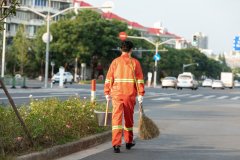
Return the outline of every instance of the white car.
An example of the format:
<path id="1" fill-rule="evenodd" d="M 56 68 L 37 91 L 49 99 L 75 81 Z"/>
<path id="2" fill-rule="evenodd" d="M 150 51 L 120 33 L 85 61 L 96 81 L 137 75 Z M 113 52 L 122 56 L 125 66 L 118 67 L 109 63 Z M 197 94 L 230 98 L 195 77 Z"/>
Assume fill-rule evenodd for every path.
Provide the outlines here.
<path id="1" fill-rule="evenodd" d="M 72 84 L 73 82 L 73 75 L 69 72 L 64 72 L 63 75 L 63 80 L 65 84 L 68 83 Z M 56 75 L 55 73 L 54 76 L 53 75 L 52 80 L 53 84 L 57 82 L 59 82 L 60 78 L 60 74 L 59 71 Z"/>
<path id="2" fill-rule="evenodd" d="M 218 88 L 222 89 L 226 88 L 225 87 L 222 81 L 220 80 L 214 80 L 212 84 L 212 89 Z"/>
<path id="3" fill-rule="evenodd" d="M 174 77 L 165 77 L 162 81 L 162 88 L 168 88 L 169 87 L 176 88 L 177 84 L 177 79 Z"/>
<path id="4" fill-rule="evenodd" d="M 240 82 L 237 80 L 235 80 L 234 83 L 234 87 L 240 87 Z"/>
<path id="5" fill-rule="evenodd" d="M 177 89 L 187 88 L 191 88 L 193 90 L 197 90 L 198 88 L 198 83 L 195 79 L 193 74 L 189 72 L 185 72 L 181 74 L 179 74 L 177 81 Z"/>
<path id="6" fill-rule="evenodd" d="M 202 83 L 202 87 L 212 87 L 213 80 L 211 79 L 205 79 Z"/>

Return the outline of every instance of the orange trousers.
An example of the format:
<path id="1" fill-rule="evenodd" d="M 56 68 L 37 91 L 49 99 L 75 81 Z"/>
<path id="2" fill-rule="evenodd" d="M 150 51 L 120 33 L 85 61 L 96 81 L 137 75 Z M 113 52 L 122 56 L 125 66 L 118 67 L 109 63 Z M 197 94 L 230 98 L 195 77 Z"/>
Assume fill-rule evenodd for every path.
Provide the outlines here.
<path id="1" fill-rule="evenodd" d="M 122 140 L 122 135 L 124 135 L 124 141 L 127 143 L 132 143 L 133 139 L 133 126 L 134 122 L 133 117 L 134 111 L 134 107 L 136 103 L 136 99 L 134 95 L 134 97 L 125 97 L 120 96 L 116 97 L 112 97 L 112 103 L 113 107 L 112 116 L 112 146 L 121 146 Z M 123 116 L 124 118 L 124 126 L 122 125 L 123 123 Z"/>

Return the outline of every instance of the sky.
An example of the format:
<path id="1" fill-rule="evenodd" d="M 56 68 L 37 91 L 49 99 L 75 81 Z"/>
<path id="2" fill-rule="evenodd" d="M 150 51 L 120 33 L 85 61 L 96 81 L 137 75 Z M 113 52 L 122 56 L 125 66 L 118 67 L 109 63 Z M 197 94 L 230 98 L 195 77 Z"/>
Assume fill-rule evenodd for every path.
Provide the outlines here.
<path id="1" fill-rule="evenodd" d="M 231 51 L 233 46 L 233 40 L 235 36 L 240 35 L 240 0 L 111 0 L 114 5 L 112 12 L 130 21 L 138 22 L 140 24 L 147 27 L 154 27 L 154 23 L 155 24 L 160 22 L 169 32 L 181 36 L 187 40 L 191 41 L 193 34 L 197 32 L 201 32 L 208 37 L 208 49 L 212 49 L 215 54 Z M 94 6 L 101 6 L 109 0 L 83 0 L 86 2 Z"/>

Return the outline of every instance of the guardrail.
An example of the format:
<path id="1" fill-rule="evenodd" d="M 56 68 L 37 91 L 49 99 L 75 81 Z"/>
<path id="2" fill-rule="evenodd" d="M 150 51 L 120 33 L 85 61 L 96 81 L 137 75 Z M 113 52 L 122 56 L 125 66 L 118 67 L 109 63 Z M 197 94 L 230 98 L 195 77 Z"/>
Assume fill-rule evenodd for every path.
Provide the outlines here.
<path id="1" fill-rule="evenodd" d="M 26 88 L 26 77 L 17 78 L 15 77 L 4 77 L 3 81 L 5 85 L 11 86 L 11 88 L 16 88 L 16 86 L 20 86 L 22 88 Z"/>

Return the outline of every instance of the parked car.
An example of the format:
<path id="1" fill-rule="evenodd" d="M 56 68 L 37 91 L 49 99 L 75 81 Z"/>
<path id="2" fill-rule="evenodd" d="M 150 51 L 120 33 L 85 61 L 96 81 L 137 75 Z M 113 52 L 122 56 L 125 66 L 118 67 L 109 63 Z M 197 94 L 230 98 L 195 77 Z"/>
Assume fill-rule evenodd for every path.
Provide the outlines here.
<path id="1" fill-rule="evenodd" d="M 175 88 L 177 87 L 177 79 L 174 77 L 165 77 L 162 81 L 162 88 L 166 88 L 170 87 Z"/>
<path id="2" fill-rule="evenodd" d="M 212 89 L 219 88 L 220 89 L 224 89 L 225 87 L 222 81 L 220 80 L 213 80 L 212 87 Z"/>
<path id="3" fill-rule="evenodd" d="M 234 87 L 240 87 L 240 82 L 237 80 L 235 80 L 234 83 Z"/>
<path id="4" fill-rule="evenodd" d="M 188 72 L 184 72 L 184 73 L 178 75 L 177 84 L 177 89 L 187 88 L 191 88 L 193 90 L 197 90 L 198 88 L 198 83 L 195 79 L 194 75 L 192 73 Z"/>
<path id="5" fill-rule="evenodd" d="M 73 75 L 69 72 L 64 72 L 63 74 L 63 78 L 64 84 L 68 83 L 72 84 L 73 80 Z M 59 71 L 56 75 L 55 73 L 54 76 L 53 75 L 52 80 L 53 84 L 57 82 L 59 82 L 60 78 L 60 74 Z"/>
<path id="6" fill-rule="evenodd" d="M 212 87 L 212 84 L 213 80 L 211 79 L 205 79 L 202 83 L 202 87 Z"/>

